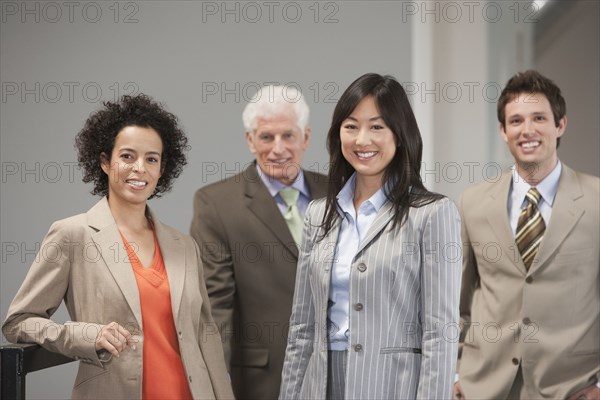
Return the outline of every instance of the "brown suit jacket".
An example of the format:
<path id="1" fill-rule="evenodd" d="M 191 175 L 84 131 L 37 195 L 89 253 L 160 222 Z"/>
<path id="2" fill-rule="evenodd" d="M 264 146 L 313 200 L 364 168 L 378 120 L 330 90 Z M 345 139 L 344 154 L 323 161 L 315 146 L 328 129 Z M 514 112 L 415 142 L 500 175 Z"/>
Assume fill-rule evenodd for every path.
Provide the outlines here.
<path id="1" fill-rule="evenodd" d="M 459 370 L 460 382 L 467 399 L 506 399 L 520 365 L 526 390 L 540 398 L 561 399 L 595 382 L 600 378 L 600 318 L 599 195 L 600 179 L 577 172 L 564 165 L 549 222 L 537 256 L 527 272 L 519 255 L 509 223 L 507 205 L 512 173 L 505 173 L 497 183 L 483 183 L 470 188 L 463 193 L 460 203 L 462 218 L 462 237 L 464 245 L 461 305 L 461 319 L 464 324 Z"/>
<path id="2" fill-rule="evenodd" d="M 136 280 L 106 198 L 105 197 L 86 213 L 55 222 L 42 243 L 40 251 L 27 276 L 9 308 L 2 330 L 9 341 L 37 343 L 48 349 L 81 360 L 72 395 L 75 398 L 140 399 L 142 394 L 143 323 Z M 179 337 L 180 352 L 193 397 L 197 399 L 224 399 L 233 397 L 225 366 L 219 335 L 212 319 L 197 247 L 192 239 L 163 224 L 150 212 L 166 267 L 170 287 L 173 317 Z M 136 350 L 127 349 L 118 357 L 100 360 L 95 350 L 95 340 L 103 325 L 115 320 L 131 332 L 141 332 Z M 55 323 L 50 318 L 64 298 L 71 320 L 63 324 Z"/>
<path id="3" fill-rule="evenodd" d="M 196 192 L 194 200 L 194 215 L 191 227 L 191 234 L 200 246 L 207 284 L 214 319 L 221 329 L 226 359 L 230 367 L 235 398 L 274 399 L 278 397 L 294 288 L 298 250 L 284 219 L 275 202 L 257 173 L 256 165 L 252 164 L 240 174 L 205 187 Z M 305 178 L 313 199 L 326 196 L 326 176 L 304 171 Z"/>

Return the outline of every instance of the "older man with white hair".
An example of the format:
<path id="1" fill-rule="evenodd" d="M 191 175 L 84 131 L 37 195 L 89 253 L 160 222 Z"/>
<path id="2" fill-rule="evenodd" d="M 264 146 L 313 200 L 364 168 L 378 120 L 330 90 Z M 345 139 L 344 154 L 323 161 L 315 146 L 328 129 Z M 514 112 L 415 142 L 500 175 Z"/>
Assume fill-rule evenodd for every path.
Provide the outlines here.
<path id="1" fill-rule="evenodd" d="M 243 113 L 246 141 L 256 160 L 239 174 L 200 189 L 195 194 L 191 234 L 199 244 L 213 316 L 223 337 L 225 355 L 237 399 L 274 399 L 278 397 L 294 288 L 299 243 L 301 239 L 303 218 L 309 201 L 326 196 L 327 178 L 323 175 L 303 170 L 300 165 L 310 140 L 309 109 L 301 94 L 296 88 L 288 86 L 265 86 L 249 101 Z"/>

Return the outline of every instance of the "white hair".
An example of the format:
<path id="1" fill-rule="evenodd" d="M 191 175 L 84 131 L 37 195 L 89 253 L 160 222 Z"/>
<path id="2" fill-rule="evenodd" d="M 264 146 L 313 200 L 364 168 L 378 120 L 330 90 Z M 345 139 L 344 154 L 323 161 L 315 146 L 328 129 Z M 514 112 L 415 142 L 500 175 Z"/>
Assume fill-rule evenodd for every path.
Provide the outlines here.
<path id="1" fill-rule="evenodd" d="M 257 92 L 250 100 L 243 111 L 242 118 L 244 126 L 246 132 L 254 133 L 257 127 L 257 119 L 262 118 L 284 114 L 290 110 L 294 112 L 296 119 L 297 125 L 303 136 L 309 120 L 309 108 L 303 97 L 301 92 L 295 86 L 275 86 L 269 85 L 261 88 Z"/>

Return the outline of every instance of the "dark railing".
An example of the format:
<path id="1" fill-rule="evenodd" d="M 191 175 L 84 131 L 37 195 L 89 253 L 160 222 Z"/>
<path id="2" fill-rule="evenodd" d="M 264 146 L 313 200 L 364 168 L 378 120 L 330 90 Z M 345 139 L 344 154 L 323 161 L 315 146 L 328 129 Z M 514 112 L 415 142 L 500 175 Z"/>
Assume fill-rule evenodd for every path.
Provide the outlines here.
<path id="1" fill-rule="evenodd" d="M 72 359 L 60 354 L 49 351 L 36 344 L 15 344 L 0 347 L 0 398 L 4 400 L 17 400 L 25 399 L 26 377 L 28 373 L 75 361 Z"/>

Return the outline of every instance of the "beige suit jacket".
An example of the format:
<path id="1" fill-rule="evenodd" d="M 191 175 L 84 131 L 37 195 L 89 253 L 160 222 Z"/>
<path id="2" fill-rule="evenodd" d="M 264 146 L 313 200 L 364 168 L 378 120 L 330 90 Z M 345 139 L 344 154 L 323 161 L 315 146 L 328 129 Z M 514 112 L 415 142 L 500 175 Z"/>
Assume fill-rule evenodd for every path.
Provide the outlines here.
<path id="1" fill-rule="evenodd" d="M 40 251 L 26 278 L 9 308 L 7 318 L 1 329 L 10 342 L 37 343 L 48 349 L 81 360 L 72 395 L 74 398 L 138 399 L 142 397 L 143 323 L 136 280 L 106 198 L 104 198 L 86 213 L 55 222 L 42 243 Z M 233 398 L 225 366 L 219 335 L 212 319 L 197 247 L 192 239 L 163 224 L 150 212 L 166 267 L 170 287 L 173 318 L 179 338 L 180 352 L 193 397 L 197 399 L 218 399 Z M 106 361 L 100 360 L 95 350 L 95 340 L 103 325 L 115 320 L 131 332 L 141 332 L 136 350 L 127 349 L 118 357 L 113 357 Z M 71 320 L 63 324 L 52 321 L 51 317 L 64 298 Z"/>
<path id="2" fill-rule="evenodd" d="M 298 250 L 284 219 L 274 200 L 258 175 L 255 164 L 252 164 L 240 174 L 202 188 L 196 192 L 194 200 L 194 214 L 190 233 L 199 244 L 214 318 L 220 327 L 224 342 L 225 355 L 230 368 L 235 396 L 239 399 L 273 399 L 278 397 L 294 288 Z M 313 199 L 326 196 L 327 179 L 324 175 L 304 171 L 304 177 Z"/>
<path id="3" fill-rule="evenodd" d="M 599 178 L 576 172 L 563 164 L 558 189 L 552 209 L 552 214 L 537 256 L 528 272 L 519 255 L 509 223 L 507 204 L 511 182 L 511 173 L 505 173 L 497 183 L 486 182 L 467 189 L 463 194 L 460 203 L 462 217 L 463 261 L 463 278 L 461 298 L 461 319 L 464 324 L 459 371 L 461 384 L 467 399 L 503 399 L 507 397 L 520 365 L 526 391 L 539 398 L 560 399 L 597 381 L 600 375 L 600 329 L 599 196 Z"/>

